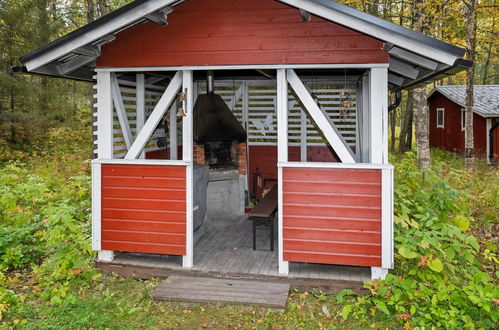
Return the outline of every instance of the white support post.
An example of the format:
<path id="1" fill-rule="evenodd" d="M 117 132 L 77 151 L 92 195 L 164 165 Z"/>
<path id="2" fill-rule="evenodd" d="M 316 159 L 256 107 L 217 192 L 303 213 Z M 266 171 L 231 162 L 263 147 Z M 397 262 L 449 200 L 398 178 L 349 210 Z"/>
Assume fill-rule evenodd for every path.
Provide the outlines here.
<path id="1" fill-rule="evenodd" d="M 283 69 L 277 69 L 277 101 L 278 149 L 278 162 L 288 162 L 288 89 L 287 72 Z M 279 262 L 278 267 L 279 274 L 284 275 L 288 275 L 289 271 L 289 262 L 285 261 L 283 255 L 283 181 L 282 168 L 278 167 L 278 258 Z"/>
<path id="2" fill-rule="evenodd" d="M 92 163 L 92 249 L 96 251 L 101 251 L 101 164 L 97 163 Z"/>
<path id="3" fill-rule="evenodd" d="M 177 117 L 178 105 L 176 101 L 174 101 L 170 109 L 169 118 L 169 140 L 170 156 L 170 160 L 178 160 L 178 155 L 177 134 Z"/>
<path id="4" fill-rule="evenodd" d="M 307 118 L 306 114 L 302 109 L 301 111 L 300 134 L 301 136 L 300 152 L 301 156 L 301 162 L 307 162 Z"/>
<path id="5" fill-rule="evenodd" d="M 175 99 L 176 95 L 182 84 L 182 72 L 178 71 L 172 79 L 170 83 L 149 117 L 143 128 L 136 138 L 125 157 L 125 159 L 136 159 L 143 150 L 153 132 L 161 120 L 173 100 Z"/>
<path id="6" fill-rule="evenodd" d="M 242 124 L 244 128 L 248 134 L 248 139 L 246 142 L 246 173 L 249 173 L 250 150 L 249 135 L 249 87 L 247 81 L 243 81 L 242 86 L 243 90 L 242 101 Z M 244 191 L 249 193 L 249 184 L 248 180 L 249 176 L 247 174 L 244 183 Z"/>
<path id="7" fill-rule="evenodd" d="M 369 73 L 362 78 L 362 106 L 359 112 L 361 116 L 361 130 L 360 134 L 361 150 L 361 158 L 363 163 L 370 163 L 370 138 L 371 134 L 370 131 L 371 127 L 370 122 L 370 87 Z"/>
<path id="8" fill-rule="evenodd" d="M 334 124 L 325 111 L 318 106 L 303 83 L 299 78 L 293 69 L 287 69 L 287 80 L 302 103 L 312 118 L 340 159 L 344 163 L 356 163 L 356 158 L 351 149 L 347 144 L 345 140 L 336 128 Z"/>
<path id="9" fill-rule="evenodd" d="M 113 159 L 113 110 L 112 89 L 111 72 L 97 72 L 97 111 L 98 133 L 98 160 L 109 160 Z M 114 255 L 113 251 L 101 251 L 101 164 L 92 164 L 92 248 L 98 251 L 98 260 L 107 261 L 112 261 Z"/>
<path id="10" fill-rule="evenodd" d="M 362 156 L 361 143 L 361 133 L 360 133 L 362 129 L 362 84 L 359 82 L 357 82 L 356 87 L 356 131 L 355 135 L 356 139 L 356 147 L 355 154 L 356 154 L 359 161 L 360 162 L 364 161 L 363 160 Z"/>
<path id="11" fill-rule="evenodd" d="M 98 137 L 98 159 L 113 159 L 113 104 L 111 90 L 111 76 L 110 72 L 97 72 L 97 119 L 98 127 L 97 131 Z"/>
<path id="12" fill-rule="evenodd" d="M 370 120 L 370 162 L 376 164 L 388 164 L 388 78 L 388 68 L 372 68 L 369 77 L 369 82 Z"/>
<path id="13" fill-rule="evenodd" d="M 107 251 L 103 250 L 105 251 L 98 251 L 98 258 L 97 256 L 98 261 L 107 262 L 112 262 L 114 259 L 114 251 Z"/>
<path id="14" fill-rule="evenodd" d="M 136 105 L 136 137 L 142 129 L 145 123 L 145 75 L 142 73 L 136 75 L 136 100 L 137 98 Z M 141 159 L 145 159 L 145 152 L 142 152 L 139 158 Z"/>
<path id="15" fill-rule="evenodd" d="M 133 141 L 133 140 L 129 123 L 128 118 L 123 100 L 120 89 L 118 81 L 115 73 L 111 73 L 112 96 L 115 109 L 117 114 L 124 139 L 127 149 L 129 149 Z"/>
<path id="16" fill-rule="evenodd" d="M 186 254 L 183 258 L 183 268 L 191 268 L 193 265 L 193 208 L 193 114 L 194 100 L 193 96 L 194 88 L 192 71 L 185 70 L 183 73 L 183 93 L 185 93 L 185 100 L 183 105 L 186 115 L 183 119 L 183 160 L 189 164 L 186 168 L 186 233 Z"/>
<path id="17" fill-rule="evenodd" d="M 370 115 L 369 122 L 370 130 L 369 145 L 370 163 L 377 164 L 388 164 L 388 68 L 371 68 L 369 76 L 369 103 Z M 382 170 L 382 226 L 381 231 L 382 253 L 381 268 L 374 267 L 371 271 L 373 279 L 384 278 L 388 273 L 388 269 L 393 268 L 393 168 Z"/>

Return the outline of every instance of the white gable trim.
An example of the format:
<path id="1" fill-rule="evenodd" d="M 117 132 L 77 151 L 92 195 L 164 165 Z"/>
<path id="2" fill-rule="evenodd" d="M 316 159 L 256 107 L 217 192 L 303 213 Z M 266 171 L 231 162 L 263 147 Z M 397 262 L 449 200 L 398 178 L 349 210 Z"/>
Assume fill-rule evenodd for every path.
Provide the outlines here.
<path id="1" fill-rule="evenodd" d="M 440 51 L 428 45 L 411 40 L 408 39 L 379 27 L 374 26 L 352 16 L 346 15 L 329 8 L 312 3 L 306 0 L 279 0 L 279 1 L 321 17 L 328 20 L 342 25 L 365 34 L 392 44 L 428 58 L 433 59 L 448 65 L 453 65 L 458 57 L 443 51 Z"/>
<path id="2" fill-rule="evenodd" d="M 64 55 L 69 53 L 81 47 L 96 41 L 104 37 L 128 26 L 133 22 L 137 21 L 148 15 L 158 11 L 163 8 L 168 6 L 173 3 L 178 2 L 178 0 L 150 0 L 126 13 L 112 20 L 77 38 L 71 42 L 66 43 L 39 56 L 25 63 L 25 65 L 28 71 L 36 71 L 36 69 L 53 61 Z"/>

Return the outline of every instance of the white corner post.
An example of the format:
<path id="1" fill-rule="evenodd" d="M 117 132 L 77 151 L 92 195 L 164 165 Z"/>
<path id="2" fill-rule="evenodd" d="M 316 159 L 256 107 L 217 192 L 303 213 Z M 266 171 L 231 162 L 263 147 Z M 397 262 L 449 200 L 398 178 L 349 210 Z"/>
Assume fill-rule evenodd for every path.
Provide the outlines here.
<path id="1" fill-rule="evenodd" d="M 136 75 L 136 133 L 136 137 L 142 129 L 145 123 L 145 75 L 142 73 Z M 145 152 L 143 151 L 138 158 L 145 159 Z"/>
<path id="2" fill-rule="evenodd" d="M 193 252 L 194 248 L 193 235 L 193 109 L 194 95 L 193 72 L 188 70 L 183 70 L 182 91 L 185 95 L 185 99 L 182 105 L 186 114 L 183 118 L 183 145 L 182 156 L 184 161 L 188 163 L 186 167 L 186 249 L 186 253 L 183 257 L 183 268 L 191 268 L 193 265 Z"/>
<path id="3" fill-rule="evenodd" d="M 278 149 L 278 163 L 284 162 L 288 162 L 288 88 L 287 73 L 285 69 L 277 69 L 277 101 Z M 284 261 L 283 250 L 283 180 L 282 167 L 278 167 L 278 263 L 278 271 L 280 275 L 289 275 L 289 261 Z"/>
<path id="4" fill-rule="evenodd" d="M 169 119 L 169 137 L 170 159 L 172 160 L 178 160 L 178 155 L 177 134 L 177 118 L 178 104 L 175 100 L 170 108 Z"/>
<path id="5" fill-rule="evenodd" d="M 388 157 L 388 68 L 371 68 L 369 75 L 369 130 L 370 134 L 369 139 L 369 155 L 370 163 L 377 164 L 389 164 Z M 381 251 L 381 267 L 371 267 L 371 279 L 384 279 L 388 273 L 389 269 L 393 268 L 393 166 L 382 170 L 382 217 L 381 240 L 382 244 Z"/>
<path id="6" fill-rule="evenodd" d="M 111 72 L 97 72 L 97 133 L 98 159 L 108 160 L 113 159 L 113 108 L 112 87 Z M 98 251 L 98 261 L 112 261 L 114 257 L 114 251 L 101 251 L 101 171 L 101 164 L 92 163 L 92 249 Z"/>

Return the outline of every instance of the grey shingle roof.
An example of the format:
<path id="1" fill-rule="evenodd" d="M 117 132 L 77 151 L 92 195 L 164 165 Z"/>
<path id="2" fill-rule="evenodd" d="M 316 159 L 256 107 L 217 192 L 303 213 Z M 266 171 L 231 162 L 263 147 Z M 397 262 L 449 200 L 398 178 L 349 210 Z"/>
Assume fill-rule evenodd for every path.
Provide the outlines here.
<path id="1" fill-rule="evenodd" d="M 474 85 L 474 112 L 484 117 L 494 117 L 499 116 L 499 85 Z M 466 85 L 449 85 L 447 86 L 437 86 L 435 91 L 437 91 L 459 105 L 465 107 L 466 103 Z"/>

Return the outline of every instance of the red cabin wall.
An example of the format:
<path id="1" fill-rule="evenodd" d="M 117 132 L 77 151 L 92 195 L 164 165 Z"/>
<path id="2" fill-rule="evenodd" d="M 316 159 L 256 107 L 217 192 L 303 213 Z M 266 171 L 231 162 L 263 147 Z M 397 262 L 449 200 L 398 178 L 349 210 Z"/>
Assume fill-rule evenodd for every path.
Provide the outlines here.
<path id="1" fill-rule="evenodd" d="M 430 115 L 430 147 L 434 148 L 438 148 L 463 155 L 464 153 L 464 143 L 465 141 L 464 132 L 461 128 L 461 106 L 455 103 L 436 91 L 429 99 Z M 486 138 L 488 133 L 486 133 L 486 119 L 474 113 L 473 120 L 474 130 L 474 141 L 475 155 L 478 157 L 486 157 Z M 444 128 L 437 128 L 437 108 L 445 108 L 444 115 Z"/>
<path id="2" fill-rule="evenodd" d="M 337 169 L 293 168 L 283 168 L 283 252 L 285 261 L 320 263 L 344 265 L 377 267 L 381 267 L 381 209 L 382 205 L 381 192 L 381 170 Z"/>
<path id="3" fill-rule="evenodd" d="M 102 244 L 102 250 L 165 254 L 180 255 L 185 255 L 186 247 L 186 168 L 182 166 L 123 165 L 102 164 L 101 208 Z"/>
<path id="4" fill-rule="evenodd" d="M 249 189 L 252 194 L 255 193 L 258 197 L 266 187 L 254 188 L 255 174 L 257 169 L 262 180 L 267 179 L 273 179 L 277 180 L 278 173 L 277 162 L 277 146 L 253 146 L 255 145 L 249 147 Z M 332 149 L 326 146 L 309 146 L 307 149 L 307 162 L 339 162 L 338 158 Z M 298 146 L 290 146 L 288 149 L 288 157 L 289 161 L 300 162 L 300 152 L 301 148 Z M 275 184 L 271 182 L 268 184 Z"/>
<path id="5" fill-rule="evenodd" d="M 329 63 L 388 63 L 388 53 L 382 50 L 383 45 L 381 41 L 339 25 L 314 16 L 311 22 L 302 22 L 301 15 L 297 9 L 273 0 L 253 0 L 249 1 L 231 0 L 190 0 L 177 6 L 168 17 L 169 24 L 166 28 L 151 22 L 138 25 L 118 34 L 116 40 L 102 47 L 102 54 L 97 61 L 97 67 L 174 66 L 294 64 Z"/>

